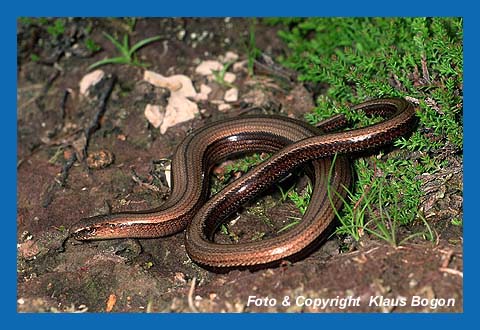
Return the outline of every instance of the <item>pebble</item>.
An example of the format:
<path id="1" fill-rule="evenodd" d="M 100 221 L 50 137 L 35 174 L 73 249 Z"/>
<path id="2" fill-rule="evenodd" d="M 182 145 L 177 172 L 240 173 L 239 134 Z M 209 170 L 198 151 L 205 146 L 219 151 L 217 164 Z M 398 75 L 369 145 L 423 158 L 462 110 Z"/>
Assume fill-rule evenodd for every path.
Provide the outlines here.
<path id="1" fill-rule="evenodd" d="M 196 95 L 195 100 L 198 101 L 207 101 L 208 99 L 209 94 L 212 92 L 212 88 L 207 85 L 203 84 L 200 87 L 200 92 Z"/>
<path id="2" fill-rule="evenodd" d="M 158 105 L 147 104 L 145 108 L 144 114 L 146 118 L 153 127 L 158 128 L 159 128 L 163 121 L 165 114 L 160 111 L 160 106 Z"/>
<path id="3" fill-rule="evenodd" d="M 224 112 L 231 109 L 231 105 L 229 104 L 223 103 L 218 105 L 218 110 Z"/>
<path id="4" fill-rule="evenodd" d="M 238 89 L 236 88 L 231 88 L 225 92 L 224 100 L 227 102 L 236 102 L 238 99 Z"/>
<path id="5" fill-rule="evenodd" d="M 236 75 L 230 72 L 226 72 L 223 78 L 224 81 L 231 84 L 232 83 L 235 81 L 236 77 Z"/>
<path id="6" fill-rule="evenodd" d="M 189 100 L 189 98 L 195 98 L 197 94 L 190 78 L 184 75 L 174 75 L 167 77 L 165 77 L 160 74 L 146 70 L 144 74 L 144 80 L 158 87 L 168 88 L 171 92 L 162 122 L 160 126 L 160 131 L 163 135 L 167 129 L 180 123 L 194 119 L 196 114 L 198 113 L 198 105 L 195 103 Z"/>
<path id="7" fill-rule="evenodd" d="M 213 60 L 205 60 L 207 61 L 203 61 L 196 67 L 195 72 L 198 74 L 205 76 L 212 75 L 214 71 L 218 71 L 222 70 L 223 66 L 221 62 Z"/>
<path id="8" fill-rule="evenodd" d="M 105 75 L 104 71 L 100 70 L 96 70 L 90 73 L 89 73 L 82 78 L 79 84 L 80 92 L 80 94 L 87 96 L 88 96 L 88 90 L 93 86 L 99 83 L 105 76 Z"/>

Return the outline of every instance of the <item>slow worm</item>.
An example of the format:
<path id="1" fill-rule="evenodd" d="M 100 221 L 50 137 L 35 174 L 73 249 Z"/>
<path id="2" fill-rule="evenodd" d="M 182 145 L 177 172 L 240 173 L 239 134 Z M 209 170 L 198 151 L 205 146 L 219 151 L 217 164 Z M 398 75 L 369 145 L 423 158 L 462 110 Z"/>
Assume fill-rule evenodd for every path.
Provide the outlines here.
<path id="1" fill-rule="evenodd" d="M 299 253 L 318 239 L 333 222 L 335 215 L 332 205 L 339 209 L 346 194 L 345 189 L 352 184 L 352 171 L 347 155 L 383 146 L 410 132 L 416 124 L 415 110 L 410 103 L 401 98 L 382 98 L 368 101 L 352 107 L 352 111 L 363 111 L 368 115 L 380 115 L 386 120 L 367 127 L 339 132 L 331 132 L 345 124 L 345 116 L 337 115 L 325 121 L 317 128 L 298 120 L 277 116 L 262 116 L 242 117 L 220 121 L 204 126 L 186 137 L 178 146 L 172 160 L 173 187 L 169 199 L 159 208 L 137 212 L 126 212 L 103 215 L 82 219 L 69 230 L 76 240 L 88 240 L 122 238 L 151 238 L 171 235 L 186 228 L 186 249 L 191 258 L 199 264 L 216 267 L 246 266 L 271 263 Z M 310 204 L 300 223 L 292 229 L 276 237 L 259 241 L 237 244 L 218 244 L 212 241 L 214 233 L 223 222 L 244 203 L 264 190 L 297 167 L 306 164 L 311 165 L 310 177 L 313 187 Z M 213 166 L 225 158 L 244 153 L 261 151 L 274 153 L 272 157 L 260 164 L 207 201 L 209 172 Z M 338 155 L 333 165 L 332 160 L 334 154 Z"/>

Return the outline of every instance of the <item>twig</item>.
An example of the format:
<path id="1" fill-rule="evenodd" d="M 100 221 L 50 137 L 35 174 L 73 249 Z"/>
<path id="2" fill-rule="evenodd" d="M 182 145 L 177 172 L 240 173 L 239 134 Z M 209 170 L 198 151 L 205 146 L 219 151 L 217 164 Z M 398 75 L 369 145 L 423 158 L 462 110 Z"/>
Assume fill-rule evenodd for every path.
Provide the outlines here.
<path id="1" fill-rule="evenodd" d="M 460 271 L 455 269 L 441 267 L 440 266 L 439 271 L 447 273 L 454 275 L 461 276 L 459 277 L 463 278 L 463 272 Z"/>
<path id="2" fill-rule="evenodd" d="M 188 294 L 188 304 L 192 312 L 197 313 L 198 313 L 198 311 L 194 304 L 193 297 L 195 289 L 196 281 L 196 277 L 193 277 L 192 281 Z"/>
<path id="3" fill-rule="evenodd" d="M 115 76 L 111 76 L 107 82 L 107 85 L 104 91 L 100 96 L 98 109 L 94 117 L 88 127 L 83 131 L 85 142 L 81 151 L 83 157 L 80 159 L 84 159 L 87 153 L 88 142 L 92 134 L 97 130 L 100 125 L 99 123 L 106 110 L 107 101 L 113 89 L 116 80 Z M 56 188 L 65 186 L 69 173 L 69 171 L 78 158 L 76 153 L 72 151 L 72 154 L 63 166 L 61 171 L 55 178 L 48 188 L 42 205 L 45 208 L 49 206 L 53 200 L 54 194 Z M 68 93 L 67 91 L 62 98 L 62 108 L 64 108 Z M 64 118 L 64 109 L 62 109 L 62 118 Z"/>
<path id="4" fill-rule="evenodd" d="M 262 53 L 254 62 L 254 68 L 255 72 L 259 73 L 263 73 L 269 75 L 280 78 L 283 81 L 290 84 L 296 79 L 297 74 L 293 71 L 283 67 L 273 61 L 273 59 L 266 54 Z"/>
<path id="5" fill-rule="evenodd" d="M 106 110 L 106 106 L 109 96 L 110 96 L 116 81 L 116 77 L 113 75 L 106 81 L 107 86 L 99 98 L 99 103 L 98 110 L 91 122 L 89 126 L 85 130 L 86 142 L 83 151 L 83 155 L 85 156 L 87 152 L 89 141 L 91 136 L 100 126 L 100 122 Z"/>
<path id="6" fill-rule="evenodd" d="M 63 127 L 66 114 L 66 103 L 71 92 L 71 90 L 67 89 L 65 89 L 65 90 L 60 103 L 61 115 L 62 122 L 61 123 L 61 127 Z"/>
<path id="7" fill-rule="evenodd" d="M 61 171 L 55 178 L 48 188 L 42 205 L 45 208 L 49 206 L 53 200 L 55 189 L 57 187 L 64 187 L 66 183 L 70 169 L 73 165 L 77 159 L 76 154 L 72 152 L 71 156 L 63 166 Z"/>
<path id="8" fill-rule="evenodd" d="M 65 125 L 66 109 L 66 104 L 71 91 L 70 89 L 65 89 L 60 102 L 60 116 L 61 118 L 59 123 L 55 125 L 55 127 L 53 131 L 48 137 L 49 139 L 53 138 L 63 129 Z"/>
<path id="9" fill-rule="evenodd" d="M 444 254 L 446 254 L 445 257 L 444 261 L 442 263 L 441 268 L 447 268 L 452 258 L 453 254 L 453 250 L 449 250 Z"/>
<path id="10" fill-rule="evenodd" d="M 422 54 L 421 61 L 422 67 L 422 71 L 423 77 L 426 83 L 430 83 L 431 81 L 430 75 L 428 69 L 427 62 L 425 54 Z"/>
<path id="11" fill-rule="evenodd" d="M 161 191 L 159 188 L 154 185 L 147 182 L 144 182 L 142 178 L 136 173 L 134 169 L 131 169 L 132 176 L 132 180 L 135 182 L 140 185 L 140 186 L 158 193 L 162 192 Z"/>

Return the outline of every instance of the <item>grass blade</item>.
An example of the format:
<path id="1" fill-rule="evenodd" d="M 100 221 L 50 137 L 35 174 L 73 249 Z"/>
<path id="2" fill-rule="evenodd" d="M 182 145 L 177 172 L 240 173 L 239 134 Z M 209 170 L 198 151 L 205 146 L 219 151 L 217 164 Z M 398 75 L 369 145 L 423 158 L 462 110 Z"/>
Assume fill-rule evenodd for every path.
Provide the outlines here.
<path id="1" fill-rule="evenodd" d="M 116 57 L 114 58 L 107 58 L 94 63 L 87 68 L 88 72 L 89 71 L 97 67 L 108 64 L 127 64 L 129 63 L 128 59 L 126 59 L 123 57 Z"/>
<path id="2" fill-rule="evenodd" d="M 137 50 L 146 45 L 159 40 L 164 37 L 159 35 L 157 36 L 156 36 L 144 39 L 135 44 L 129 51 L 129 56 L 130 56 L 136 52 Z"/>
<path id="3" fill-rule="evenodd" d="M 103 33 L 106 38 L 115 45 L 115 46 L 125 57 L 129 57 L 128 46 L 125 48 L 121 43 L 108 33 L 105 32 Z"/>

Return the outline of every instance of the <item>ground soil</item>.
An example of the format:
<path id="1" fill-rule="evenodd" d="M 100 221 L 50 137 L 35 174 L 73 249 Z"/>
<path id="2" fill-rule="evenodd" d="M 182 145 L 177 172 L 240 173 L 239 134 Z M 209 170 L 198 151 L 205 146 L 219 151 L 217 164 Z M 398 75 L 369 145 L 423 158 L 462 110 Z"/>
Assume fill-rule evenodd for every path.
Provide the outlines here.
<path id="1" fill-rule="evenodd" d="M 133 29 L 125 19 L 67 19 L 64 32 L 54 38 L 47 30 L 44 23 L 18 22 L 18 161 L 17 168 L 18 312 L 102 312 L 221 312 L 463 312 L 463 239 L 461 226 L 452 224 L 452 219 L 462 220 L 462 163 L 459 157 L 450 159 L 449 166 L 426 178 L 424 207 L 430 209 L 428 220 L 437 235 L 436 241 L 414 240 L 397 247 L 367 236 L 359 245 L 334 235 L 302 259 L 262 269 L 235 269 L 221 272 L 205 269 L 191 261 L 185 252 L 184 233 L 156 239 L 125 239 L 80 243 L 68 237 L 68 228 L 81 218 L 111 211 L 140 210 L 161 205 L 169 194 L 156 167 L 159 160 L 170 158 L 176 145 L 191 129 L 220 118 L 238 115 L 238 109 L 261 105 L 268 113 L 278 113 L 300 118 L 314 106 L 312 95 L 301 83 L 266 73 L 250 77 L 245 70 L 236 73 L 240 97 L 229 112 L 218 111 L 217 106 L 208 102 L 201 105 L 202 113 L 193 120 L 171 127 L 162 135 L 146 121 L 143 111 L 147 103 L 162 102 L 165 92 L 142 81 L 144 68 L 125 65 L 110 65 L 100 68 L 108 74 L 115 75 L 116 81 L 105 111 L 88 143 L 88 154 L 102 151 L 113 154 L 113 163 L 103 168 L 89 168 L 78 152 L 79 137 L 92 123 L 98 111 L 102 89 L 92 91 L 89 97 L 79 96 L 79 83 L 90 64 L 107 56 L 116 56 L 116 51 L 101 32 L 120 35 L 129 34 L 134 42 L 160 33 L 164 39 L 141 49 L 137 57 L 150 65 L 149 69 L 164 75 L 184 74 L 192 78 L 197 88 L 204 79 L 195 74 L 194 69 L 202 60 L 217 59 L 228 51 L 236 52 L 242 59 L 247 59 L 250 21 L 242 19 L 137 19 Z M 269 192 L 243 211 L 234 231 L 246 241 L 260 234 L 269 236 L 284 225 L 283 220 L 272 225 L 263 218 L 283 219 L 299 214 L 292 204 L 278 202 L 278 190 Z M 286 46 L 277 36 L 277 28 L 257 23 L 255 43 L 260 50 L 274 57 L 287 54 Z M 303 298 L 339 298 L 326 308 L 308 306 Z M 412 306 L 413 296 L 421 296 L 423 302 L 446 302 L 453 297 L 455 304 L 448 306 Z M 82 46 L 88 37 L 103 47 L 99 52 L 92 52 Z M 342 307 L 341 297 L 360 300 Z M 410 233 L 423 226 L 419 223 L 403 230 Z M 218 84 L 213 92 L 221 95 L 226 88 Z M 249 302 L 249 296 L 274 300 Z"/>

